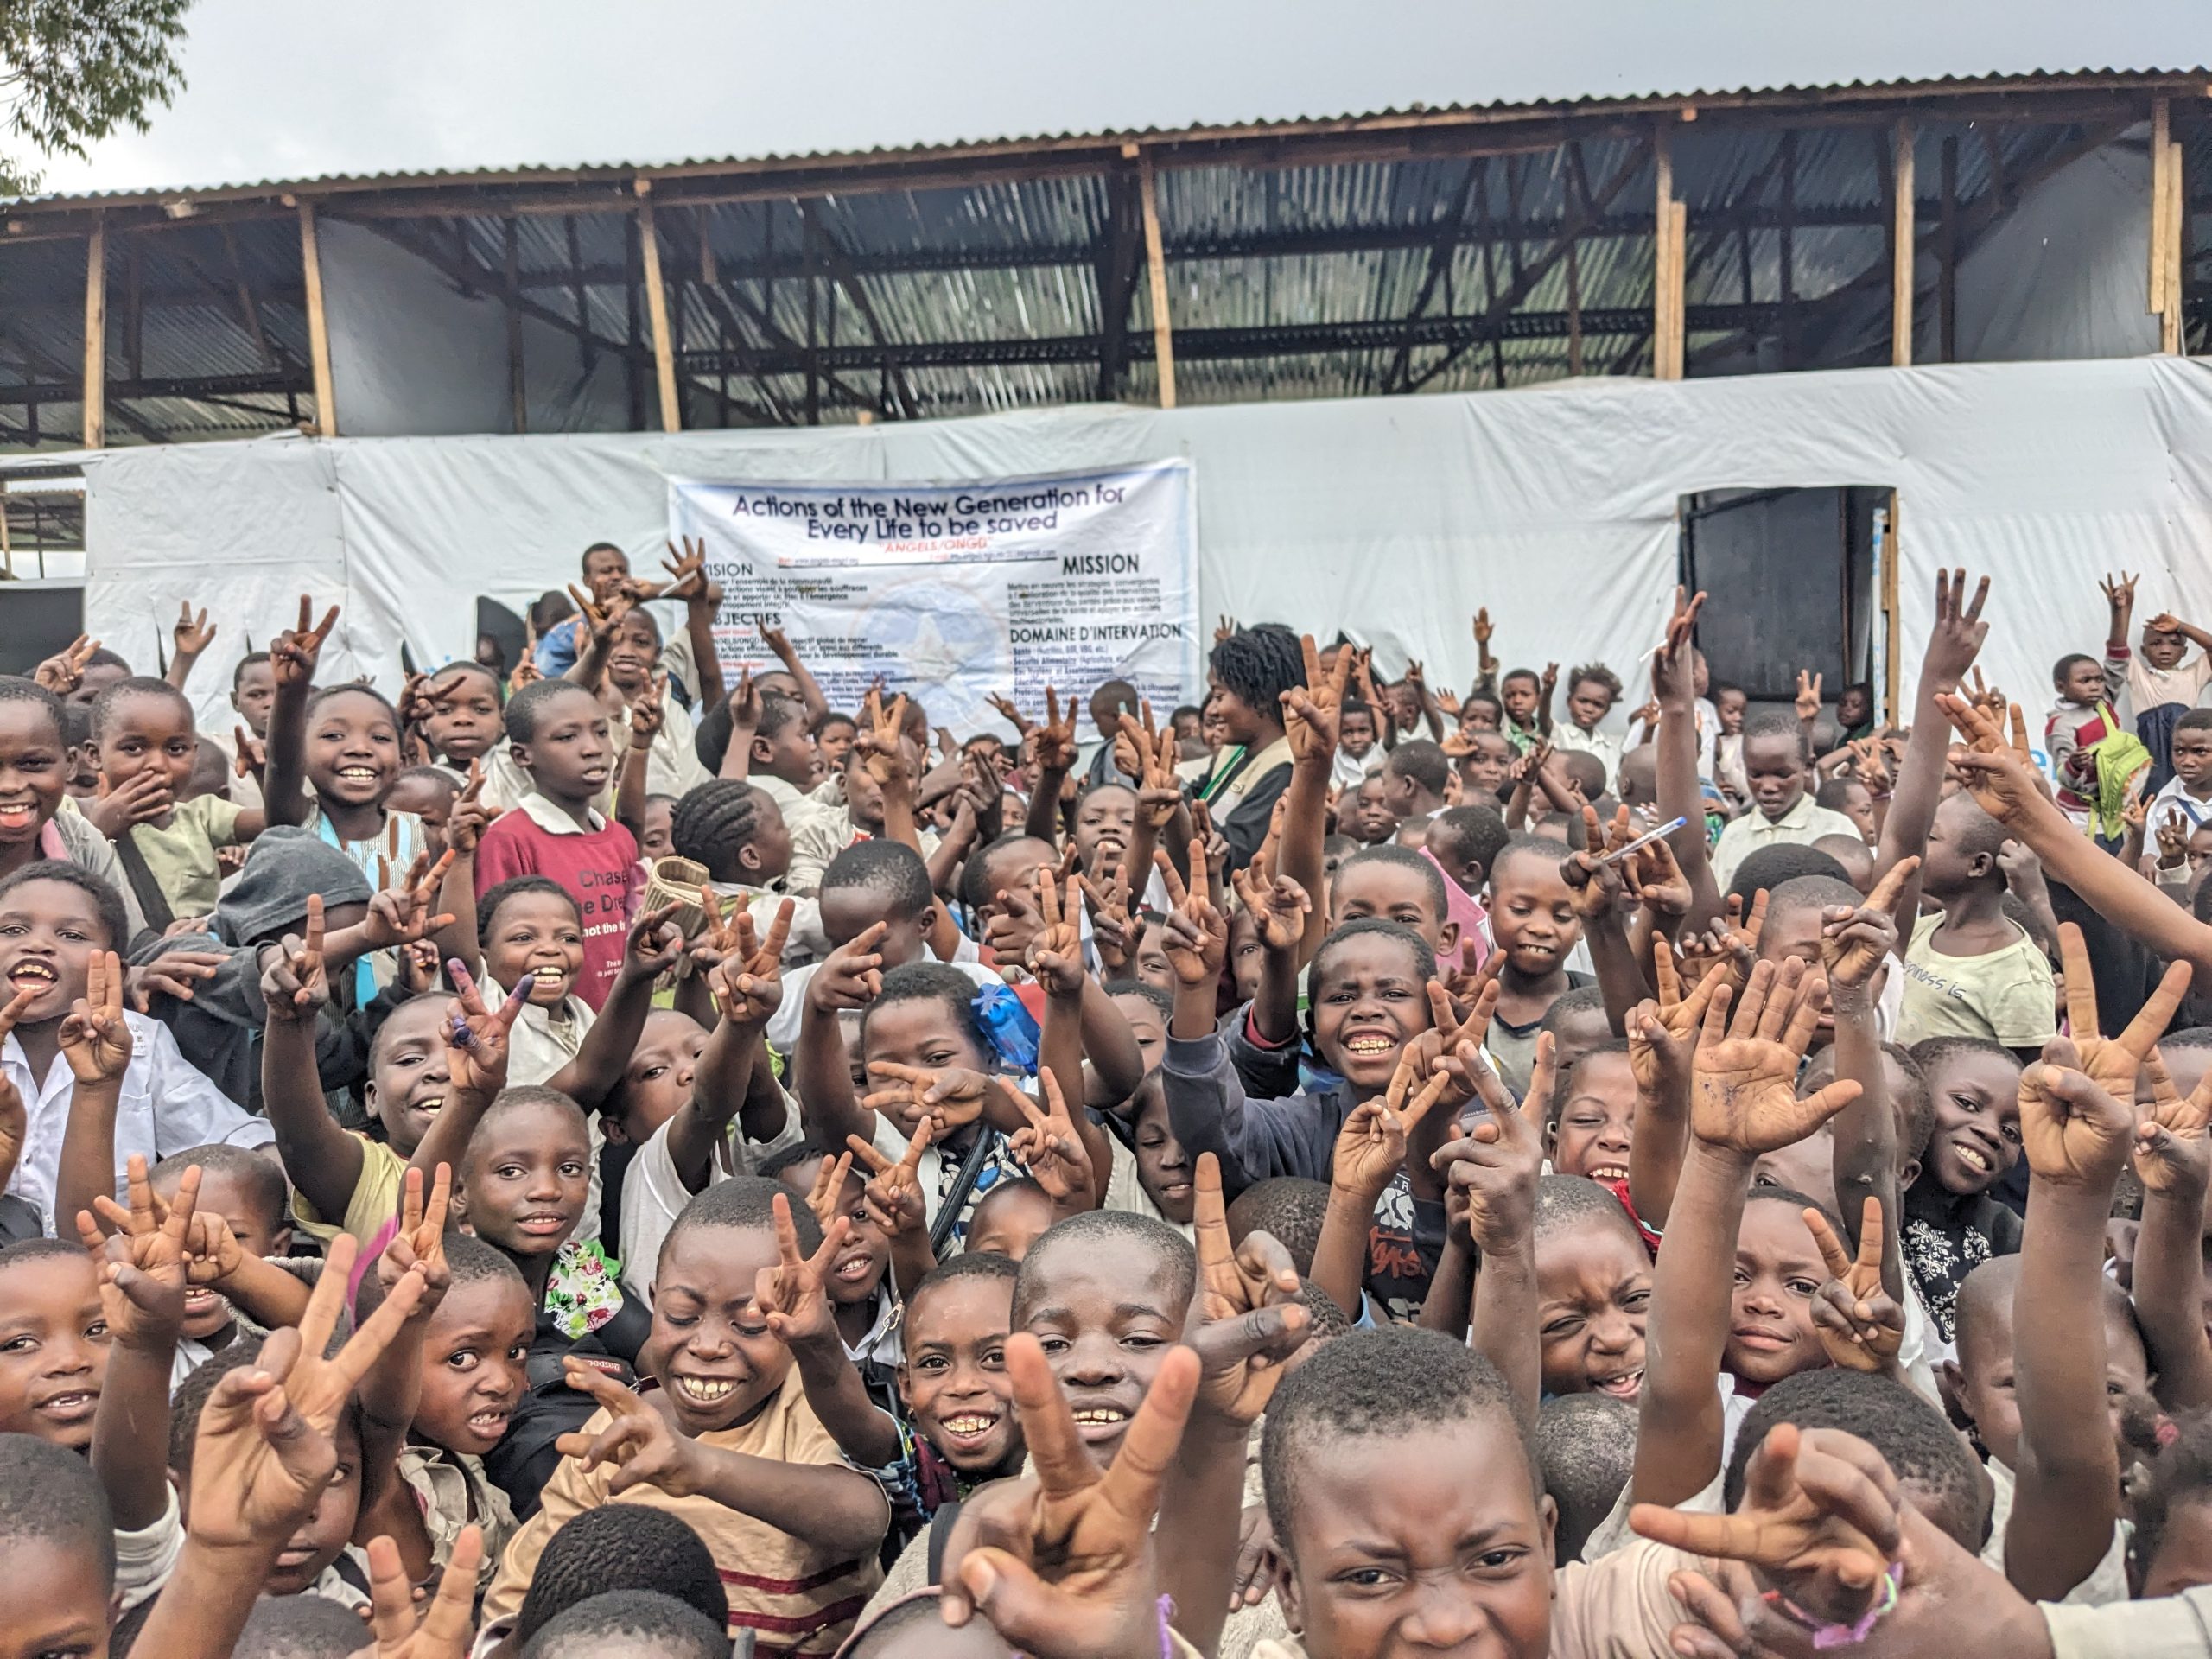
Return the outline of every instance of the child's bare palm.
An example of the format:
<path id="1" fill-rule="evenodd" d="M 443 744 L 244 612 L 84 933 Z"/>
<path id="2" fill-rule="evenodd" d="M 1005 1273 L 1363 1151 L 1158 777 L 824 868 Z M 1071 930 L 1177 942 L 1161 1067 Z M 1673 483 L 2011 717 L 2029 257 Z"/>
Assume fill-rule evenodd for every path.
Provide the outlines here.
<path id="1" fill-rule="evenodd" d="M 1241 901 L 1254 918 L 1262 944 L 1267 949 L 1279 952 L 1292 950 L 1300 940 L 1313 904 L 1304 887 L 1287 876 L 1278 875 L 1267 881 L 1249 868 L 1234 871 L 1231 881 Z"/>
<path id="2" fill-rule="evenodd" d="M 128 1211 L 104 1192 L 93 1198 L 94 1209 L 115 1230 L 103 1241 L 89 1213 L 79 1212 L 79 1236 L 101 1260 L 100 1299 L 111 1337 L 124 1345 L 150 1345 L 172 1342 L 183 1317 L 185 1295 L 189 1278 L 188 1254 L 201 1176 L 198 1165 L 188 1167 L 181 1179 L 175 1204 L 157 1216 L 144 1156 L 133 1153 L 127 1162 Z"/>
<path id="3" fill-rule="evenodd" d="M 758 1270 L 753 1303 L 767 1324 L 771 1334 L 787 1345 L 837 1337 L 834 1312 L 825 1286 L 832 1262 L 850 1231 L 850 1218 L 839 1215 L 823 1229 L 823 1243 L 810 1257 L 801 1254 L 786 1196 L 779 1192 L 772 1199 L 779 1250 L 779 1266 Z"/>
<path id="4" fill-rule="evenodd" d="M 1793 958 L 1779 973 L 1770 962 L 1755 964 L 1739 1001 L 1725 985 L 1713 991 L 1694 1061 L 1691 1095 L 1692 1129 L 1699 1140 L 1752 1156 L 1785 1147 L 1805 1137 L 1859 1096 L 1859 1084 L 1841 1079 L 1800 1101 L 1795 1091 L 1795 1077 L 1819 1020 L 1820 999 L 1803 993 L 1802 962 Z"/>
<path id="5" fill-rule="evenodd" d="M 608 1484 L 609 1497 L 617 1497 L 640 1484 L 649 1484 L 673 1497 L 691 1497 L 700 1490 L 701 1473 L 695 1441 L 677 1434 L 666 1418 L 648 1402 L 577 1357 L 564 1358 L 564 1380 L 570 1389 L 587 1393 L 609 1414 L 609 1421 L 594 1433 L 578 1431 L 560 1436 L 554 1445 L 562 1456 L 577 1459 L 588 1471 L 612 1463 L 617 1467 Z"/>

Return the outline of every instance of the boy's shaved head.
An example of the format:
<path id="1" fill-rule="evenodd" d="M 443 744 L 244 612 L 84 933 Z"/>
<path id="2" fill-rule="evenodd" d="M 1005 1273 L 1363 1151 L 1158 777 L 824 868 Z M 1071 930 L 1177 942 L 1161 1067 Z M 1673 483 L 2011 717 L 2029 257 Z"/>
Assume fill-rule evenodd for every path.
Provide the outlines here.
<path id="1" fill-rule="evenodd" d="M 95 1560 L 103 1581 L 111 1588 L 117 1566 L 112 1521 L 105 1491 L 85 1455 L 31 1434 L 0 1434 L 0 1548 L 36 1541 L 48 1541 L 66 1553 Z"/>
<path id="2" fill-rule="evenodd" d="M 1538 1245 L 1549 1236 L 1589 1226 L 1618 1227 L 1643 1245 L 1633 1222 L 1615 1194 L 1596 1182 L 1578 1175 L 1547 1174 L 1540 1179 L 1533 1235 Z"/>
<path id="3" fill-rule="evenodd" d="M 718 1627 L 727 1623 L 728 1597 L 712 1554 L 696 1530 L 678 1516 L 640 1503 L 616 1503 L 585 1510 L 558 1529 L 548 1541 L 516 1617 L 513 1638 L 523 1644 L 563 1611 L 616 1590 L 654 1590 L 687 1604 Z"/>
<path id="4" fill-rule="evenodd" d="M 687 1203 L 672 1224 L 661 1249 L 664 1259 L 679 1234 L 691 1229 L 713 1228 L 760 1231 L 772 1235 L 775 1226 L 773 1198 L 781 1193 L 786 1199 L 798 1245 L 803 1255 L 810 1256 L 823 1244 L 823 1230 L 810 1205 L 789 1202 L 791 1195 L 779 1181 L 757 1177 L 737 1177 L 712 1183 Z"/>
<path id="5" fill-rule="evenodd" d="M 254 1604 L 231 1659 L 347 1659 L 362 1649 L 364 1629 L 359 1614 L 344 1605 L 317 1594 L 264 1597 Z"/>
<path id="6" fill-rule="evenodd" d="M 1941 1411 L 1910 1388 L 1888 1377 L 1831 1366 L 1797 1373 L 1775 1382 L 1753 1406 L 1739 1429 L 1725 1472 L 1724 1497 L 1732 1511 L 1742 1499 L 1749 1460 L 1773 1427 L 1786 1421 L 1803 1429 L 1837 1428 L 1863 1439 L 1881 1453 L 1896 1476 L 1910 1489 L 1916 1507 L 1962 1548 L 1978 1555 L 1986 1539 L 1990 1509 L 1977 1459 Z"/>
<path id="7" fill-rule="evenodd" d="M 659 1592 L 626 1589 L 611 1592 L 571 1607 L 547 1623 L 524 1647 L 524 1659 L 611 1659 L 611 1656 L 651 1654 L 653 1659 L 728 1659 L 731 1642 L 725 1627 L 717 1626 L 685 1602 Z"/>
<path id="8" fill-rule="evenodd" d="M 1097 1247 L 1111 1242 L 1134 1242 L 1152 1249 L 1170 1287 L 1169 1300 L 1178 1306 L 1186 1305 L 1197 1290 L 1198 1265 L 1194 1246 L 1179 1231 L 1161 1220 L 1135 1212 L 1092 1210 L 1056 1224 L 1035 1241 L 1021 1262 L 1015 1286 L 1011 1324 L 1021 1328 L 1038 1299 L 1049 1261 L 1068 1248 Z"/>
<path id="9" fill-rule="evenodd" d="M 1579 1559 L 1588 1537 L 1612 1510 L 1632 1471 L 1638 1431 L 1638 1408 L 1626 1401 L 1598 1391 L 1558 1395 L 1542 1403 L 1534 1439 L 1546 1491 L 1559 1508 L 1554 1544 L 1558 1564 Z"/>
<path id="10" fill-rule="evenodd" d="M 1328 1206 L 1330 1188 L 1325 1182 L 1287 1175 L 1255 1183 L 1229 1205 L 1225 1217 L 1233 1244 L 1240 1245 L 1253 1232 L 1267 1233 L 1282 1244 L 1302 1277 L 1309 1274 Z"/>
<path id="11" fill-rule="evenodd" d="M 1261 1459 L 1266 1503 L 1280 1548 L 1287 1552 L 1294 1535 L 1298 1469 L 1305 1449 L 1319 1442 L 1400 1436 L 1428 1428 L 1448 1428 L 1485 1415 L 1497 1420 L 1522 1448 L 1531 1491 L 1541 1498 L 1541 1484 L 1536 1458 L 1520 1427 L 1511 1389 L 1491 1364 L 1457 1339 L 1419 1328 L 1395 1325 L 1372 1331 L 1355 1331 L 1326 1344 L 1285 1376 L 1266 1414 Z"/>

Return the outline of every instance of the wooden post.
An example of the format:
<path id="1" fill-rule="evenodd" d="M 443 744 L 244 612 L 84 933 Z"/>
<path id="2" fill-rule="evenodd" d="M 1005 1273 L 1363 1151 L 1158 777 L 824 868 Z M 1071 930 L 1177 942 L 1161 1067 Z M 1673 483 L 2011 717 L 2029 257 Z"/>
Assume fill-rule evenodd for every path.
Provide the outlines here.
<path id="1" fill-rule="evenodd" d="M 1584 345 L 1581 326 L 1581 302 L 1578 252 L 1579 238 L 1570 238 L 1565 257 L 1567 307 L 1567 342 L 1568 372 L 1571 377 L 1580 378 L 1584 373 Z"/>
<path id="2" fill-rule="evenodd" d="M 1686 205 L 1675 200 L 1671 148 L 1668 130 L 1661 126 L 1654 137 L 1655 185 L 1654 321 L 1653 326 L 1654 378 L 1666 382 L 1682 378 L 1684 356 Z"/>
<path id="3" fill-rule="evenodd" d="M 1167 283 L 1154 168 L 1148 155 L 1138 150 L 1141 219 L 1147 252 L 1150 303 L 1154 328 L 1160 408 L 1174 409 L 1177 400 Z M 1134 147 L 1123 146 L 1126 156 Z"/>
<path id="4" fill-rule="evenodd" d="M 1957 172 L 1958 143 L 1956 136 L 1947 136 L 1942 141 L 1941 154 L 1941 217 L 1938 229 L 1941 275 L 1938 299 L 1941 360 L 1947 363 L 1956 361 Z"/>
<path id="5" fill-rule="evenodd" d="M 1894 489 L 1890 493 L 1883 554 L 1881 604 L 1885 621 L 1885 677 L 1886 718 L 1894 724 L 1900 719 L 1903 652 L 1899 595 L 1901 551 L 1899 535 L 1900 497 Z"/>
<path id="6" fill-rule="evenodd" d="M 1913 360 L 1915 250 L 1915 127 L 1910 118 L 1899 118 L 1894 129 L 1891 175 L 1892 212 L 1892 364 L 1897 366 L 1910 366 Z"/>
<path id="7" fill-rule="evenodd" d="M 520 299 L 518 221 L 511 215 L 504 223 L 504 262 L 505 334 L 511 405 L 511 429 L 516 435 L 526 434 L 528 416 L 524 337 L 519 302 Z"/>
<path id="8" fill-rule="evenodd" d="M 316 404 L 318 435 L 327 438 L 338 436 L 340 429 L 333 384 L 332 366 L 314 204 L 304 200 L 297 204 L 313 381 Z"/>
<path id="9" fill-rule="evenodd" d="M 2177 355 L 2183 349 L 2184 280 L 2181 254 L 2186 213 L 2181 146 L 2172 135 L 2170 101 L 2159 98 L 2152 104 L 2152 207 L 2148 279 L 2150 310 L 2160 317 L 2161 353 Z"/>
<path id="10" fill-rule="evenodd" d="M 91 450 L 104 448 L 105 436 L 106 302 L 105 276 L 106 234 L 104 219 L 96 218 L 88 244 L 85 304 L 81 435 L 83 447 Z"/>
<path id="11" fill-rule="evenodd" d="M 666 296 L 650 195 L 650 181 L 639 179 L 635 186 L 639 198 L 637 221 L 647 308 L 658 384 L 662 429 L 671 433 L 683 429 Z"/>

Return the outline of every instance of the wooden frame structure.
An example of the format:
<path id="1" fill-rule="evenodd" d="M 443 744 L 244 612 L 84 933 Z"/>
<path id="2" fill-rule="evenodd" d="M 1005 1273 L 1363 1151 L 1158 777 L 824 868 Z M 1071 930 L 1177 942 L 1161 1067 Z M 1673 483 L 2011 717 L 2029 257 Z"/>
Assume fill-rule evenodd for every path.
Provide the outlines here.
<path id="1" fill-rule="evenodd" d="M 1932 306 L 1936 357 L 1956 352 L 1956 268 L 2036 184 L 2102 145 L 2149 143 L 2153 237 L 2146 296 L 2170 353 L 2212 343 L 2212 248 L 2198 251 L 2191 222 L 2212 207 L 2212 73 L 2050 75 L 1458 109 L 1128 135 L 1083 135 L 817 157 L 324 180 L 0 202 L 0 448 L 19 450 L 250 434 L 293 423 L 327 435 L 340 431 L 324 304 L 321 226 L 365 226 L 458 293 L 497 302 L 505 316 L 512 428 L 529 429 L 525 326 L 569 340 L 583 370 L 619 363 L 632 428 L 904 419 L 1093 398 L 1159 403 L 1521 385 L 1568 373 L 1693 374 L 1884 361 L 1862 315 L 1887 304 L 1890 363 L 1913 362 L 1916 305 Z"/>

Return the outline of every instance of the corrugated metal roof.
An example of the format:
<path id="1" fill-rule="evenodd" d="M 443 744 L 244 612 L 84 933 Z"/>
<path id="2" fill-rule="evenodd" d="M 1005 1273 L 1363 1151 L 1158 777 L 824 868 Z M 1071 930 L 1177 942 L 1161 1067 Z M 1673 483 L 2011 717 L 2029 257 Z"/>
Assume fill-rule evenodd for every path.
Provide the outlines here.
<path id="1" fill-rule="evenodd" d="M 1669 124 L 1675 193 L 1688 205 L 1689 350 L 1735 367 L 1770 359 L 1777 331 L 1758 318 L 1783 299 L 1784 146 L 1793 207 L 1788 289 L 1806 305 L 1850 290 L 1886 302 L 1887 104 L 1836 111 L 1838 99 L 1897 100 L 1917 121 L 1918 195 L 1931 219 L 1942 153 L 1953 151 L 1961 223 L 1970 237 L 2001 167 L 2007 191 L 2140 115 L 2145 88 L 2205 89 L 2202 70 L 2026 75 L 1397 112 L 1130 135 L 1173 155 L 1155 176 L 1180 402 L 1187 404 L 1535 385 L 1572 372 L 1589 373 L 1649 372 L 1653 296 L 1652 171 L 1642 123 L 1599 120 L 1538 130 L 1533 140 L 1363 147 L 1327 137 L 1448 123 L 1456 113 L 1500 120 L 1732 101 L 1774 107 L 1773 122 L 1706 118 Z M 1141 243 L 1129 248 L 1135 188 L 1115 135 L 1066 136 L 742 162 L 405 175 L 226 188 L 244 195 L 358 185 L 326 211 L 382 232 L 475 294 L 498 296 L 512 236 L 519 280 L 543 321 L 583 321 L 607 352 L 649 337 L 624 275 L 635 268 L 634 175 L 804 169 L 741 200 L 689 200 L 657 188 L 655 221 L 690 421 L 803 418 L 813 361 L 821 419 L 842 421 L 880 402 L 886 417 L 975 413 L 1097 399 L 1109 340 L 1123 342 L 1109 395 L 1149 402 L 1158 386 Z M 110 441 L 218 435 L 282 428 L 303 411 L 307 344 L 297 225 L 256 203 L 210 218 L 111 215 L 110 362 Z M 0 445 L 16 439 L 25 385 L 41 388 L 41 436 L 74 438 L 83 321 L 83 220 L 37 219 L 130 196 L 48 197 L 6 219 L 57 234 L 0 238 Z M 510 213 L 482 190 L 410 198 L 415 187 L 585 179 L 610 187 L 568 211 Z M 2190 180 L 2212 178 L 2212 122 L 2183 123 Z M 120 277 L 135 257 L 146 307 L 133 355 Z M 1799 308 L 1795 360 L 1825 361 L 1821 318 Z M 1991 93 L 2061 93 L 1976 126 Z M 1075 151 L 1067 167 L 991 170 L 995 159 Z M 831 178 L 832 170 L 931 162 L 911 177 Z M 1101 293 L 1119 238 L 1125 291 Z M 1588 219 L 1568 260 L 1560 231 Z M 251 322 L 237 296 L 241 277 L 257 298 Z M 1289 139 L 1278 149 L 1223 143 L 1272 136 Z"/>
<path id="2" fill-rule="evenodd" d="M 2184 81 L 2212 76 L 2212 67 L 2096 68 L 1829 83 L 1497 100 L 1479 104 L 1415 105 L 1363 113 L 1319 117 L 1257 118 L 1245 121 L 1090 132 L 1061 131 L 849 149 L 820 149 L 762 156 L 515 165 L 464 169 L 416 169 L 213 184 L 0 197 L 0 206 L 12 212 L 222 195 L 385 188 L 448 181 L 484 184 L 738 171 L 772 171 L 961 160 L 986 153 L 1102 148 L 1129 142 L 1154 148 L 1250 138 L 1311 137 L 1477 120 L 1531 119 L 1689 104 L 1701 108 L 1853 99 L 1899 99 Z"/>

